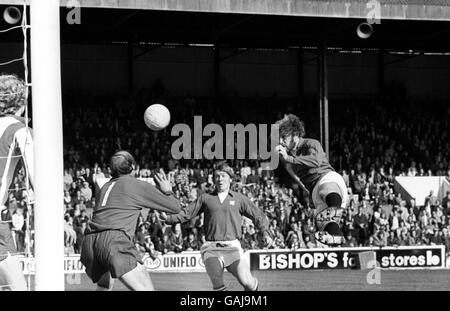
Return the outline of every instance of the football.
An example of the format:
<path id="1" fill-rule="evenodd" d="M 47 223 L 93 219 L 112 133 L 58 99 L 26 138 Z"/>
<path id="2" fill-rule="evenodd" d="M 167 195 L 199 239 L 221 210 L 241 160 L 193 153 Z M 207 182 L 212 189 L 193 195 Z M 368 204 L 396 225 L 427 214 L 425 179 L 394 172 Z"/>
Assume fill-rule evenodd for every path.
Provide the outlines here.
<path id="1" fill-rule="evenodd" d="M 144 119 L 145 123 L 151 130 L 158 131 L 163 129 L 169 125 L 170 121 L 170 113 L 168 109 L 163 105 L 159 104 L 154 104 L 149 106 L 146 110 L 144 114 Z"/>

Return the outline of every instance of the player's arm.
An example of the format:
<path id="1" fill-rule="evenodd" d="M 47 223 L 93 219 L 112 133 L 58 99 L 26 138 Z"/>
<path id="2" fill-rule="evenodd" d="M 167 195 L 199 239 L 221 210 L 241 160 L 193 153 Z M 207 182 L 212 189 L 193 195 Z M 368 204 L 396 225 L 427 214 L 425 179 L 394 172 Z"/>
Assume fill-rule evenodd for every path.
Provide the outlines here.
<path id="1" fill-rule="evenodd" d="M 313 141 L 310 145 L 308 149 L 308 155 L 302 155 L 296 156 L 288 155 L 283 159 L 288 163 L 296 164 L 299 165 L 304 165 L 308 167 L 319 167 L 321 163 L 325 160 L 326 156 L 324 151 L 321 145 L 318 141 Z"/>
<path id="2" fill-rule="evenodd" d="M 264 213 L 262 209 L 260 209 L 254 205 L 254 203 L 246 196 L 241 194 L 241 203 L 240 210 L 242 215 L 252 220 L 256 227 L 263 233 L 267 231 L 268 233 L 269 223 L 267 216 Z"/>
<path id="3" fill-rule="evenodd" d="M 292 167 L 292 163 L 284 162 L 284 166 L 289 175 L 296 181 L 294 182 L 300 183 L 298 184 L 302 183 L 300 179 L 295 173 Z"/>
<path id="4" fill-rule="evenodd" d="M 284 164 L 285 168 L 288 173 L 301 188 L 304 192 L 305 191 L 309 193 L 309 192 L 306 187 L 300 179 L 295 173 L 293 170 L 292 165 L 292 163 L 284 162 Z"/>
<path id="5" fill-rule="evenodd" d="M 193 203 L 192 203 L 181 209 L 182 210 L 178 213 L 173 215 L 163 215 L 165 214 L 160 215 L 161 219 L 170 224 L 179 223 L 183 223 L 188 221 L 194 218 L 198 215 L 202 213 L 204 209 L 203 206 L 203 195 L 200 195 L 197 200 Z"/>
<path id="6" fill-rule="evenodd" d="M 149 183 L 142 181 L 137 180 L 136 187 L 137 187 L 135 195 L 140 205 L 144 207 L 149 208 L 163 212 L 171 213 L 171 214 L 180 212 L 181 209 L 180 202 L 174 197 L 170 183 L 162 170 L 161 173 L 155 175 L 155 182 L 158 186 L 156 187 Z"/>
<path id="7" fill-rule="evenodd" d="M 23 127 L 16 132 L 15 137 L 15 141 L 16 145 L 19 149 L 23 158 L 25 168 L 28 175 L 31 186 L 33 187 L 34 183 L 34 156 L 33 139 L 31 131 L 25 127 Z"/>
<path id="8" fill-rule="evenodd" d="M 163 212 L 172 213 L 178 213 L 181 209 L 179 201 L 174 197 L 172 193 L 164 193 L 160 190 L 154 186 L 150 184 L 143 186 L 143 192 L 141 192 L 141 198 L 144 207 L 149 208 Z"/>

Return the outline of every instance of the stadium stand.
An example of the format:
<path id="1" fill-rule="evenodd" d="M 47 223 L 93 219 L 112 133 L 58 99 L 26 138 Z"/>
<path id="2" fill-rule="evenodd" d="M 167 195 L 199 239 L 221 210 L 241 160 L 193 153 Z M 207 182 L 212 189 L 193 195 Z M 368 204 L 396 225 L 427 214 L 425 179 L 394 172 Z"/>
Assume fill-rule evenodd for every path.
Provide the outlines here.
<path id="1" fill-rule="evenodd" d="M 335 100 L 331 108 L 331 126 L 330 163 L 343 175 L 351 194 L 342 222 L 347 240 L 346 246 L 446 245 L 446 251 L 450 251 L 449 200 L 428 199 L 425 206 L 416 206 L 414 202 L 407 202 L 394 191 L 394 176 L 445 176 L 450 181 L 449 145 L 448 137 L 450 109 L 442 102 L 423 102 L 413 99 L 390 97 L 366 102 Z M 173 98 L 164 90 L 155 95 L 155 90 L 141 91 L 131 98 L 125 98 L 114 95 L 98 97 L 87 94 L 68 98 L 64 110 L 64 174 L 65 244 L 67 253 L 78 253 L 86 223 L 95 204 L 95 178 L 109 178 L 108 158 L 116 149 L 126 149 L 133 153 L 138 161 L 134 176 L 147 179 L 153 169 L 164 168 L 173 184 L 176 195 L 184 205 L 193 202 L 200 192 L 209 190 L 212 185 L 213 161 L 201 160 L 173 160 L 170 156 L 171 143 L 175 138 L 170 136 L 169 128 L 160 132 L 150 132 L 141 121 L 148 100 L 158 101 L 168 106 L 172 113 L 171 123 L 192 123 L 194 115 L 203 115 L 203 124 L 272 123 L 284 113 L 295 111 L 292 101 L 272 101 L 253 99 L 253 104 L 243 108 L 242 99 L 223 105 L 212 105 L 212 99 L 195 99 L 189 95 L 184 98 Z M 230 160 L 237 176 L 234 188 L 250 197 L 255 204 L 264 210 L 271 222 L 269 236 L 261 236 L 247 218 L 242 225 L 242 244 L 245 249 L 306 248 L 316 247 L 312 217 L 313 207 L 309 201 L 294 195 L 289 182 L 279 170 L 269 172 L 260 170 L 258 160 Z M 177 228 L 159 222 L 157 212 L 143 213 L 136 230 L 136 246 L 142 251 L 152 254 L 198 250 L 204 240 L 201 216 Z M 9 203 L 9 215 L 1 215 L 6 218 L 18 213 L 27 215 L 23 191 L 13 191 Z M 25 227 L 14 229 L 18 249 L 23 249 Z M 23 188 L 23 175 L 19 174 L 12 187 Z M 306 122 L 307 127 L 314 120 L 311 116 Z M 266 110 L 270 105 L 272 112 L 269 117 Z"/>

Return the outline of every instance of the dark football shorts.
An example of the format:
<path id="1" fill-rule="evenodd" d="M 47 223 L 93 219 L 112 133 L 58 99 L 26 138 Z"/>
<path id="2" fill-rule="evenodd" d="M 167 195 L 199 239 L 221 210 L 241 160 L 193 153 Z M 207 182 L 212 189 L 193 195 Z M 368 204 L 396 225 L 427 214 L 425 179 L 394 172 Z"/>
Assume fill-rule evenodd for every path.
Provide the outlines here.
<path id="1" fill-rule="evenodd" d="M 118 278 L 137 267 L 137 263 L 143 263 L 137 250 L 133 243 L 123 231 L 117 230 L 108 230 L 100 232 L 87 234 L 83 241 L 80 259 L 85 268 L 86 273 L 95 284 L 106 272 L 110 272 L 112 278 Z"/>
<path id="2" fill-rule="evenodd" d="M 9 228 L 9 223 L 0 223 L 0 261 L 1 261 L 7 258 L 8 254 L 8 253 L 12 255 L 16 254 L 17 252 L 13 239 L 10 227 Z"/>

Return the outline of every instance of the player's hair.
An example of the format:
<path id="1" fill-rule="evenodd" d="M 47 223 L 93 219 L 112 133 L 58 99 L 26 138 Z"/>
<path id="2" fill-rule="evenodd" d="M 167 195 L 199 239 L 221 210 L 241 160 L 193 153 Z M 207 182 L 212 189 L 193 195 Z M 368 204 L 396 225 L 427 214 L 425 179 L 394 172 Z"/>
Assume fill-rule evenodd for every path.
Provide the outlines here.
<path id="1" fill-rule="evenodd" d="M 234 178 L 234 172 L 232 168 L 230 167 L 226 161 L 220 161 L 215 164 L 215 172 L 220 171 L 222 171 L 226 173 L 232 178 Z"/>
<path id="2" fill-rule="evenodd" d="M 115 153 L 111 158 L 110 162 L 111 172 L 111 177 L 116 178 L 120 176 L 129 174 L 132 172 L 135 161 L 133 157 L 129 152 L 123 150 Z"/>
<path id="3" fill-rule="evenodd" d="M 24 81 L 16 76 L 17 75 L 0 74 L 0 115 L 15 114 L 19 109 L 25 105 L 26 85 Z"/>
<path id="4" fill-rule="evenodd" d="M 279 126 L 279 133 L 280 137 L 285 137 L 289 135 L 297 136 L 302 137 L 305 135 L 305 126 L 303 121 L 298 118 L 298 117 L 292 114 L 288 114 L 282 119 L 276 122 Z"/>

